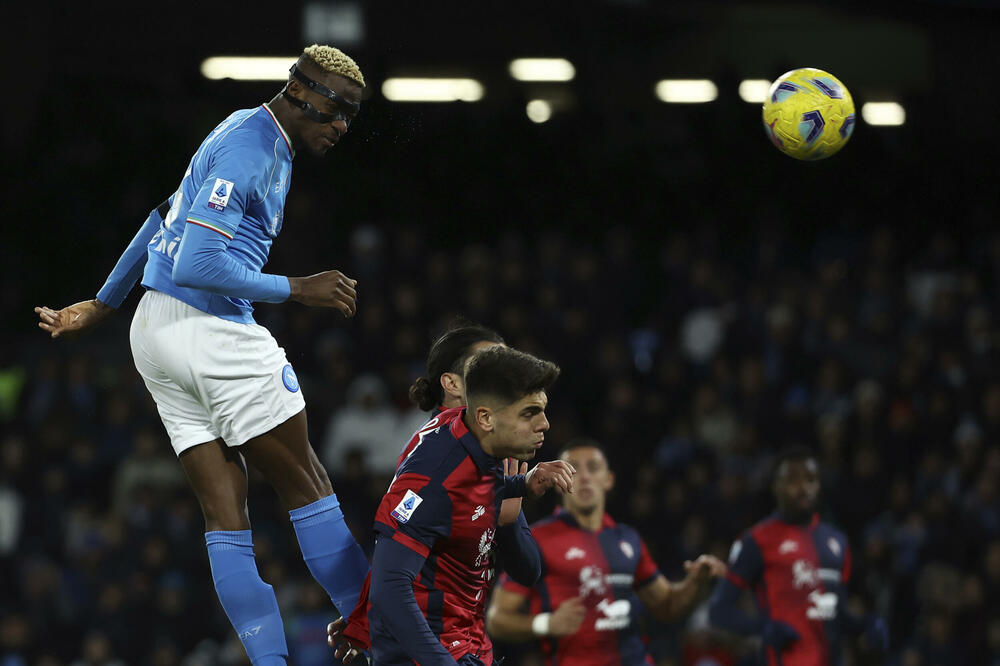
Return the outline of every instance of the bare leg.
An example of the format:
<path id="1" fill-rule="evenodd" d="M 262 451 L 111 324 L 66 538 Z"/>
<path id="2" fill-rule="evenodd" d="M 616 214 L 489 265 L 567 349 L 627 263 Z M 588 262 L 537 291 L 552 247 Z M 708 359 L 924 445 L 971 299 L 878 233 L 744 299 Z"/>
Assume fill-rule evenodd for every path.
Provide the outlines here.
<path id="1" fill-rule="evenodd" d="M 306 412 L 303 410 L 272 430 L 250 440 L 240 448 L 249 463 L 263 474 L 288 509 L 296 509 L 317 501 L 332 494 L 333 490 L 328 476 L 310 444 L 308 437 Z"/>

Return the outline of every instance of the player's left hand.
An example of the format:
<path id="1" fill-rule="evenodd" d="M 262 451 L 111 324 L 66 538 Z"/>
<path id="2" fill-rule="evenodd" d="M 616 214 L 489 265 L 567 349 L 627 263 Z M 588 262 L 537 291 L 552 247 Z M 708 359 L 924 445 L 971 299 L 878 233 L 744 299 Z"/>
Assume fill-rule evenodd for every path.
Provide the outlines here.
<path id="1" fill-rule="evenodd" d="M 685 561 L 684 565 L 686 576 L 689 579 L 700 585 L 709 582 L 726 574 L 727 568 L 726 564 L 715 556 L 703 554 L 698 557 L 695 561 Z"/>
<path id="2" fill-rule="evenodd" d="M 573 477 L 576 473 L 575 467 L 564 461 L 559 460 L 539 463 L 526 474 L 526 492 L 534 497 L 541 497 L 548 489 L 555 488 L 564 493 L 573 493 Z"/>
<path id="3" fill-rule="evenodd" d="M 328 643 L 334 650 L 334 654 L 335 658 L 340 659 L 343 664 L 351 664 L 362 655 L 363 650 L 359 647 L 352 644 L 350 640 L 343 633 L 347 626 L 346 620 L 342 617 L 328 624 Z M 361 664 L 365 663 L 365 659 L 363 658 L 357 663 Z"/>
<path id="4" fill-rule="evenodd" d="M 889 646 L 889 636 L 888 627 L 885 621 L 880 617 L 872 615 L 866 619 L 863 637 L 864 644 L 868 649 L 881 654 L 887 653 Z"/>
<path id="5" fill-rule="evenodd" d="M 47 306 L 35 307 L 33 311 L 41 317 L 38 326 L 49 333 L 52 339 L 63 337 L 71 338 L 94 327 L 115 311 L 113 308 L 99 301 L 95 298 L 77 303 L 58 310 L 53 310 Z"/>
<path id="6" fill-rule="evenodd" d="M 515 522 L 521 510 L 521 497 L 503 499 L 501 506 L 500 513 L 498 520 L 498 526 L 509 525 Z M 518 466 L 518 461 L 512 458 L 508 458 L 503 460 L 503 469 L 505 477 L 517 474 L 526 474 L 528 467 L 527 462 L 522 462 Z"/>

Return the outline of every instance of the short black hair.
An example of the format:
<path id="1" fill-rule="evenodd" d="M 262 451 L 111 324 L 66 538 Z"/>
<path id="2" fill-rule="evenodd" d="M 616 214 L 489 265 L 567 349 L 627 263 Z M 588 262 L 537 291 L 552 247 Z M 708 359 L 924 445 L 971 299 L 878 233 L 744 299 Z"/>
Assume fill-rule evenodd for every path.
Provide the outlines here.
<path id="1" fill-rule="evenodd" d="M 499 399 L 504 406 L 512 404 L 528 395 L 545 390 L 555 382 L 561 371 L 556 364 L 538 358 L 527 353 L 506 347 L 497 346 L 483 351 L 473 357 L 468 366 L 465 376 L 466 393 L 470 407 L 474 406 L 480 399 L 488 397 Z"/>
<path id="2" fill-rule="evenodd" d="M 595 448 L 601 452 L 607 460 L 608 458 L 607 449 L 595 439 L 584 436 L 580 436 L 572 438 L 564 443 L 559 449 L 558 456 L 560 457 L 568 451 L 579 448 Z"/>
<path id="3" fill-rule="evenodd" d="M 787 462 L 803 462 L 809 460 L 814 460 L 818 462 L 817 453 L 807 446 L 799 445 L 793 445 L 780 450 L 772 468 L 772 472 L 771 476 L 772 482 L 777 479 L 778 472 L 783 464 Z"/>
<path id="4" fill-rule="evenodd" d="M 495 331 L 489 328 L 469 321 L 463 318 L 457 318 L 452 321 L 447 330 L 436 339 L 432 345 L 427 358 L 427 375 L 414 381 L 409 390 L 410 399 L 422 410 L 429 411 L 442 404 L 444 396 L 440 381 L 441 375 L 447 372 L 461 373 L 474 345 L 483 342 L 492 342 L 504 345 L 504 339 Z"/>

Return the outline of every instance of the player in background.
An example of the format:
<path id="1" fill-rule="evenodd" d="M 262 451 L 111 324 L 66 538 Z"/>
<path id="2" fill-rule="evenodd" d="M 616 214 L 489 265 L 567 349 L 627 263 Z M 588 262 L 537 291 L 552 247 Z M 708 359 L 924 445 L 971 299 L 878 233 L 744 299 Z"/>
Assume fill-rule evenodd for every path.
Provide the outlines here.
<path id="1" fill-rule="evenodd" d="M 417 379 L 410 388 L 410 399 L 420 408 L 431 413 L 431 418 L 404 447 L 397 464 L 397 468 L 420 442 L 425 430 L 436 428 L 440 413 L 465 405 L 464 369 L 472 356 L 485 349 L 505 344 L 503 338 L 492 329 L 459 319 L 434 341 L 428 354 L 426 375 Z M 520 463 L 519 473 L 515 475 L 517 460 L 504 458 L 503 471 L 507 486 L 523 485 L 522 489 L 505 487 L 505 497 L 502 502 L 497 525 L 504 526 L 519 520 L 522 531 L 528 527 L 521 510 L 521 496 L 526 493 L 538 497 L 551 487 L 567 488 L 573 470 L 564 462 L 540 463 L 527 474 L 527 462 Z M 360 653 L 370 647 L 368 616 L 370 577 L 365 582 L 358 605 L 348 619 L 340 618 L 328 626 L 328 642 L 335 650 L 335 656 L 347 664 L 353 663 Z M 517 567 L 517 563 L 524 555 L 517 543 L 509 543 L 503 530 L 496 537 L 501 566 L 525 569 L 531 567 Z M 515 560 L 508 563 L 504 559 Z"/>
<path id="2" fill-rule="evenodd" d="M 563 505 L 554 516 L 535 523 L 530 529 L 542 552 L 543 570 L 541 581 L 534 587 L 522 585 L 505 576 L 494 592 L 487 616 L 487 629 L 495 639 L 507 641 L 539 640 L 548 664 L 574 664 L 600 666 L 629 666 L 653 663 L 637 626 L 639 600 L 658 619 L 669 622 L 687 614 L 706 593 L 709 581 L 725 573 L 725 565 L 717 558 L 704 554 L 693 562 L 685 562 L 686 577 L 679 583 L 671 583 L 661 574 L 638 533 L 632 527 L 615 522 L 605 511 L 606 496 L 614 484 L 614 475 L 600 446 L 590 439 L 578 439 L 565 445 L 561 458 L 576 468 L 575 493 L 563 495 Z"/>
<path id="3" fill-rule="evenodd" d="M 544 412 L 548 401 L 546 390 L 560 374 L 556 365 L 499 345 L 473 355 L 464 374 L 468 406 L 443 411 L 438 417 L 441 424 L 425 433 L 403 462 L 380 505 L 375 519 L 376 541 L 372 565 L 369 619 L 373 661 L 376 666 L 395 664 L 490 666 L 493 662 L 492 645 L 486 633 L 483 616 L 492 570 L 490 559 L 498 531 L 506 542 L 535 552 L 534 571 L 519 578 L 537 578 L 540 568 L 536 547 L 525 525 L 516 522 L 505 527 L 497 524 L 504 485 L 501 467 L 503 458 L 531 459 L 542 445 L 549 425 Z"/>
<path id="4" fill-rule="evenodd" d="M 206 525 L 206 541 L 215 590 L 253 665 L 285 664 L 288 651 L 275 593 L 260 577 L 255 563 L 247 504 L 246 461 L 262 473 L 288 509 L 307 567 L 343 614 L 353 609 L 369 564 L 348 530 L 328 477 L 308 441 L 304 399 L 292 367 L 270 333 L 254 322 L 251 303 L 294 300 L 309 306 L 338 308 L 347 318 L 355 313 L 357 282 L 334 270 L 302 278 L 262 273 L 271 245 L 282 228 L 284 201 L 290 185 L 292 158 L 297 150 L 322 156 L 345 134 L 359 107 L 365 79 L 354 61 L 334 47 L 312 45 L 300 55 L 283 90 L 268 103 L 232 113 L 200 144 L 166 210 L 152 211 L 95 298 L 57 310 L 36 307 L 41 327 L 56 339 L 90 330 L 119 307 L 141 274 L 145 292 L 132 321 L 130 340 L 135 364 L 155 402 L 168 435 L 202 507 Z"/>
<path id="5" fill-rule="evenodd" d="M 886 622 L 876 616 L 855 617 L 846 610 L 846 588 L 851 572 L 851 556 L 846 537 L 832 525 L 820 521 L 816 509 L 820 488 L 818 465 L 813 453 L 805 448 L 791 448 L 780 455 L 775 470 L 772 488 L 777 502 L 777 512 L 749 529 L 732 547 L 729 573 L 718 584 L 710 602 L 709 618 L 714 626 L 745 636 L 761 636 L 764 663 L 774 666 L 840 666 L 841 632 L 862 636 L 869 649 L 885 652 L 889 646 Z M 749 616 L 740 609 L 740 597 L 746 589 L 752 591 L 758 608 L 757 616 Z"/>

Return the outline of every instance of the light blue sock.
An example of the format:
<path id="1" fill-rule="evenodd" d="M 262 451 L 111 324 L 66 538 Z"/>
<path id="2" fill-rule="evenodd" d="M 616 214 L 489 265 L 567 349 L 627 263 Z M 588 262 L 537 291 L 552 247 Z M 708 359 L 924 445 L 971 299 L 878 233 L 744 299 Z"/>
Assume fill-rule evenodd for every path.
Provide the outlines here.
<path id="1" fill-rule="evenodd" d="M 214 531 L 206 533 L 206 541 L 213 579 L 219 600 L 254 666 L 285 666 L 288 654 L 282 621 L 273 588 L 260 578 L 254 557 L 251 530 L 236 531 Z"/>
<path id="2" fill-rule="evenodd" d="M 305 562 L 314 577 L 327 592 L 338 611 L 345 617 L 354 609 L 369 568 L 368 560 L 346 525 L 338 500 L 335 494 L 289 512 Z"/>

